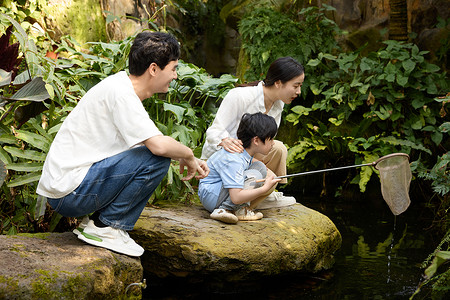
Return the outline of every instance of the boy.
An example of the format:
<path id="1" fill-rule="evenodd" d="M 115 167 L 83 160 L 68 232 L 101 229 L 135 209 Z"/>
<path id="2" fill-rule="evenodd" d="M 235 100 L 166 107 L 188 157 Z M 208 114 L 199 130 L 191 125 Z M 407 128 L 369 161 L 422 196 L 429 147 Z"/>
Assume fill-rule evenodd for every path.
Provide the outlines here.
<path id="1" fill-rule="evenodd" d="M 276 184 L 281 179 L 274 179 L 274 175 L 261 161 L 252 162 L 254 154 L 267 154 L 272 148 L 277 130 L 277 125 L 273 117 L 258 112 L 254 114 L 243 114 L 237 132 L 238 139 L 242 141 L 244 149 L 242 153 L 231 153 L 222 149 L 213 154 L 207 161 L 210 172 L 209 176 L 200 180 L 198 193 L 203 206 L 211 213 L 210 218 L 234 225 L 240 220 L 250 221 L 259 220 L 264 216 L 261 212 L 254 212 L 253 208 L 273 191 Z M 265 182 L 256 184 L 255 180 L 266 178 Z"/>
<path id="2" fill-rule="evenodd" d="M 37 188 L 37 193 L 48 198 L 48 202 L 58 213 L 68 217 L 84 216 L 95 212 L 90 219 L 85 217 L 78 230 L 74 231 L 80 239 L 90 244 L 132 256 L 141 256 L 145 250 L 129 237 L 127 230 L 132 230 L 148 200 L 167 172 L 171 159 L 180 160 L 180 173 L 187 167 L 187 176 L 182 180 L 189 180 L 198 172 L 197 178 L 204 178 L 209 172 L 206 163 L 194 157 L 192 150 L 171 138 L 162 134 L 155 125 L 142 105 L 142 101 L 157 93 L 166 93 L 172 80 L 176 79 L 179 54 L 179 45 L 174 37 L 166 33 L 144 31 L 136 36 L 129 54 L 129 75 L 123 71 L 108 77 L 88 91 L 65 120 L 54 140 L 45 161 L 42 175 Z"/>

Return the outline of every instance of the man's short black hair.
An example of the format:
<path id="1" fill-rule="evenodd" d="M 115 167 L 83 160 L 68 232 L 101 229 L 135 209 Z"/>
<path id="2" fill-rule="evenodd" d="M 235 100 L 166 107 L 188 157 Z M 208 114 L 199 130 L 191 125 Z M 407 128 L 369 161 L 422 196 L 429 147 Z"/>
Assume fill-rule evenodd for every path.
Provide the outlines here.
<path id="1" fill-rule="evenodd" d="M 252 114 L 246 113 L 242 116 L 237 132 L 237 137 L 242 141 L 244 149 L 250 147 L 252 138 L 257 137 L 265 144 L 266 139 L 272 139 L 276 136 L 278 128 L 276 122 L 274 118 L 265 114 L 259 112 Z"/>
<path id="2" fill-rule="evenodd" d="M 159 32 L 143 31 L 137 35 L 130 50 L 129 59 L 129 71 L 131 75 L 140 76 L 147 70 L 151 63 L 155 63 L 162 69 L 164 69 L 168 63 L 178 59 L 180 55 L 180 47 L 178 41 L 171 35 L 167 33 Z"/>

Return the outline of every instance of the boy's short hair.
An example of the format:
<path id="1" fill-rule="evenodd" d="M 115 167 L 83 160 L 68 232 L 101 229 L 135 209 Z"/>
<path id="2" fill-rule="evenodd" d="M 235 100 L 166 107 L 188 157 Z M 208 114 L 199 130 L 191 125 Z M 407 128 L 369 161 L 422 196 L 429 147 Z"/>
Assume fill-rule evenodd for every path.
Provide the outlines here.
<path id="1" fill-rule="evenodd" d="M 250 147 L 252 138 L 257 137 L 265 144 L 266 139 L 272 139 L 276 136 L 278 128 L 276 122 L 274 118 L 265 114 L 259 112 L 252 114 L 246 113 L 242 116 L 237 132 L 237 137 L 242 141 L 244 149 Z"/>
<path id="2" fill-rule="evenodd" d="M 180 53 L 180 47 L 178 41 L 171 35 L 167 33 L 159 32 L 143 31 L 136 36 L 132 46 L 131 47 L 129 57 L 129 71 L 131 75 L 140 76 L 147 70 L 151 63 L 156 63 L 163 70 L 169 62 L 179 59 Z"/>

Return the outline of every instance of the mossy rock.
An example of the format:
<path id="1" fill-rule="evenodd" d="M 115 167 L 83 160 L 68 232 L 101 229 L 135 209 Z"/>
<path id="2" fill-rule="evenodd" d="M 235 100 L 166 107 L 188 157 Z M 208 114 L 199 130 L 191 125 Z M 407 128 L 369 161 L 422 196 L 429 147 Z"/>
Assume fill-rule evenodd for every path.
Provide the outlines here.
<path id="1" fill-rule="evenodd" d="M 340 248 L 342 240 L 339 232 L 331 220 L 324 215 L 300 204 L 282 208 L 262 210 L 264 216 L 263 220 L 252 222 L 240 222 L 235 225 L 228 225 L 209 218 L 209 213 L 199 205 L 157 208 L 145 208 L 131 235 L 146 250 L 141 260 L 145 271 L 159 278 L 183 278 L 197 282 L 203 279 L 210 281 L 240 282 L 261 277 L 297 272 L 314 273 L 331 267 L 334 262 L 333 254 Z"/>
<path id="2" fill-rule="evenodd" d="M 52 38 L 58 40 L 63 35 L 71 35 L 76 41 L 80 43 L 83 48 L 88 48 L 87 42 L 107 41 L 108 39 L 106 32 L 106 21 L 102 13 L 100 1 L 92 0 L 74 0 L 72 1 L 54 1 L 47 5 L 48 16 L 46 20 L 47 26 L 51 27 Z"/>
<path id="3" fill-rule="evenodd" d="M 143 274 L 142 266 L 139 259 L 117 254 L 107 250 L 88 245 L 81 241 L 72 233 L 23 234 L 8 236 L 0 235 L 0 299 L 116 299 L 127 299 L 140 298 L 141 294 L 140 289 L 132 289 L 125 295 L 126 287 L 132 283 L 141 282 Z"/>

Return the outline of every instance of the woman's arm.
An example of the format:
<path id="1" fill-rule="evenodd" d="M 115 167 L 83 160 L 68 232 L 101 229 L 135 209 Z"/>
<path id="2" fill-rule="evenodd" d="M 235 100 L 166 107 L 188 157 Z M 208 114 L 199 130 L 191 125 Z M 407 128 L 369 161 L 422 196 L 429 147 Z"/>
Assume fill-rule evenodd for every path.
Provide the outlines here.
<path id="1" fill-rule="evenodd" d="M 239 143 L 232 141 L 237 139 L 234 135 L 238 126 L 242 115 L 245 109 L 245 103 L 240 97 L 240 93 L 243 92 L 243 88 L 236 88 L 231 90 L 230 90 L 223 100 L 217 112 L 214 120 L 211 126 L 206 130 L 206 141 L 218 150 L 219 146 L 223 146 L 228 152 L 227 146 L 231 152 L 242 152 L 243 150 Z M 233 149 L 232 144 L 237 148 Z M 227 138 L 232 138 L 232 140 Z"/>

